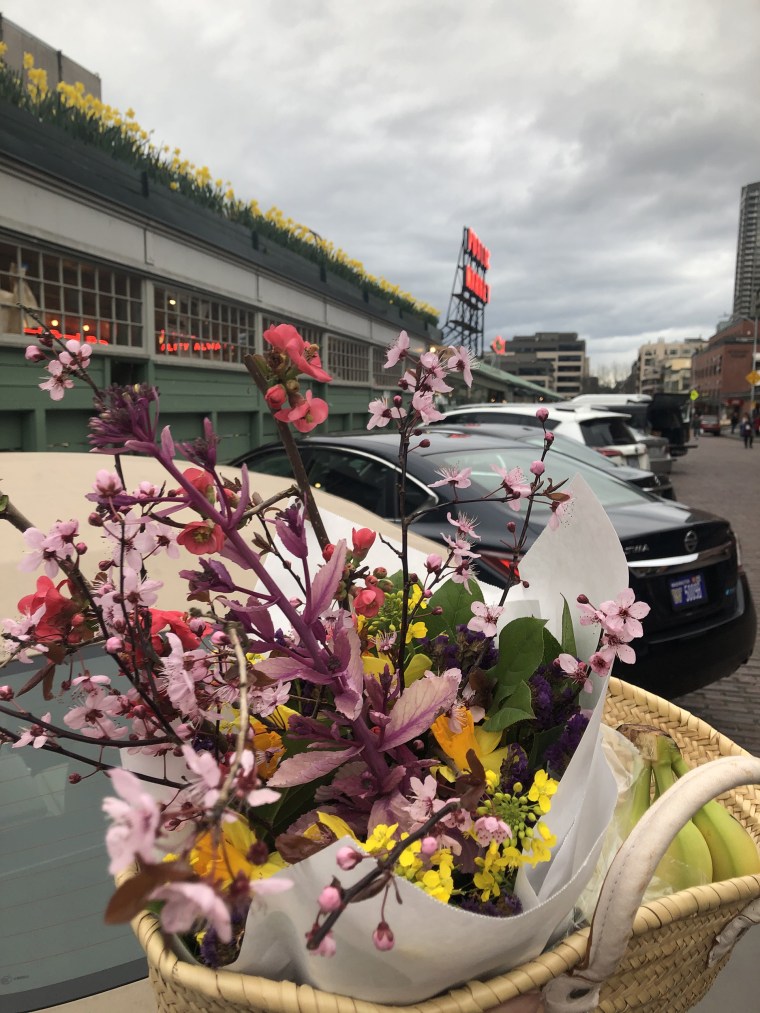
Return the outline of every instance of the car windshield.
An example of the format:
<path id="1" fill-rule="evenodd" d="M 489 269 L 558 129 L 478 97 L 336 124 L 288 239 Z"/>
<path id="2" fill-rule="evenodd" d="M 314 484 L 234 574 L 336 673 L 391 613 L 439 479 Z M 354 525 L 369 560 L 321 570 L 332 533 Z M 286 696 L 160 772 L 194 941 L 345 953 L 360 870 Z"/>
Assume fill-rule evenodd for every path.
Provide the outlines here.
<path id="1" fill-rule="evenodd" d="M 437 468 L 463 466 L 472 468 L 471 479 L 481 492 L 491 492 L 499 481 L 493 467 L 500 467 L 509 470 L 518 466 L 526 476 L 530 476 L 530 466 L 540 455 L 528 446 L 500 448 L 496 443 L 493 448 L 473 450 L 451 447 L 442 452 L 429 454 L 426 459 Z M 649 501 L 650 497 L 625 482 L 583 462 L 558 455 L 553 458 L 550 450 L 545 462 L 546 472 L 556 483 L 579 474 L 585 479 L 604 507 L 634 506 Z"/>
<path id="2" fill-rule="evenodd" d="M 581 421 L 580 425 L 586 445 L 593 447 L 600 447 L 614 445 L 632 444 L 637 442 L 636 437 L 623 417 L 609 416 L 611 417 Z"/>

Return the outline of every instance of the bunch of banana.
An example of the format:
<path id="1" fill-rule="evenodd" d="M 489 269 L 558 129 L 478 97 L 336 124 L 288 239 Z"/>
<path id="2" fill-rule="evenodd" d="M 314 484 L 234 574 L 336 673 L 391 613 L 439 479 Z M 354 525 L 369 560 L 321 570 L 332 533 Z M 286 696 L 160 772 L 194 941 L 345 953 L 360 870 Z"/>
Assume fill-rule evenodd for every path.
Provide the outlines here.
<path id="1" fill-rule="evenodd" d="M 742 825 L 718 801 L 711 801 L 696 813 L 673 839 L 654 875 L 669 884 L 675 890 L 747 875 L 760 873 L 760 853 L 754 841 Z M 690 769 L 674 740 L 660 729 L 639 725 L 622 725 L 617 729 L 637 746 L 644 761 L 643 769 L 633 787 L 628 831 L 649 807 L 653 798 L 657 798 Z"/>

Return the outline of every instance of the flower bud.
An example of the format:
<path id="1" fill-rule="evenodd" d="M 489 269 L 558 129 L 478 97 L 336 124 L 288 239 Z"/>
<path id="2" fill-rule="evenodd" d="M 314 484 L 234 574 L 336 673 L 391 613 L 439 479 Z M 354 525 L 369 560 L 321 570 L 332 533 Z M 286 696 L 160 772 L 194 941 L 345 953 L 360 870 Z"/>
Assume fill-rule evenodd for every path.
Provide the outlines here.
<path id="1" fill-rule="evenodd" d="M 435 837 L 431 836 L 426 836 L 421 840 L 420 847 L 420 854 L 428 858 L 432 856 L 438 848 L 438 843 Z"/>
<path id="2" fill-rule="evenodd" d="M 441 556 L 436 554 L 430 554 L 426 559 L 425 564 L 427 571 L 434 573 L 438 573 L 443 565 L 443 561 Z"/>
<path id="3" fill-rule="evenodd" d="M 339 867 L 344 871 L 349 871 L 362 861 L 364 856 L 353 848 L 349 846 L 344 846 L 338 850 L 336 857 L 336 861 Z"/>
<path id="4" fill-rule="evenodd" d="M 328 932 L 315 950 L 309 951 L 313 954 L 326 957 L 334 957 L 337 947 L 334 936 L 332 932 Z M 312 934 L 311 932 L 307 934 L 307 938 Z"/>
<path id="5" fill-rule="evenodd" d="M 516 527 L 515 522 L 511 521 L 510 520 L 507 524 L 507 528 L 508 532 L 512 534 L 516 531 Z"/>
<path id="6" fill-rule="evenodd" d="M 92 512 L 88 518 L 88 523 L 92 526 L 98 527 L 103 526 L 103 519 L 100 514 L 96 512 Z"/>
<path id="7" fill-rule="evenodd" d="M 220 630 L 216 630 L 211 637 L 211 641 L 214 646 L 225 646 L 229 644 L 229 639 L 226 633 Z"/>
<path id="8" fill-rule="evenodd" d="M 392 949 L 394 945 L 394 936 L 389 926 L 385 921 L 381 921 L 375 930 L 372 937 L 375 947 L 379 950 L 384 951 L 388 951 Z"/>
<path id="9" fill-rule="evenodd" d="M 206 625 L 204 620 L 198 617 L 195 617 L 189 620 L 188 625 L 189 629 L 196 635 L 202 635 Z"/>
<path id="10" fill-rule="evenodd" d="M 544 464 L 540 460 L 536 460 L 531 463 L 530 468 L 530 472 L 537 477 L 542 475 L 545 470 Z"/>
<path id="11" fill-rule="evenodd" d="M 74 772 L 68 775 L 68 782 L 71 784 L 76 784 L 82 781 L 82 776 L 78 773 Z"/>
<path id="12" fill-rule="evenodd" d="M 287 399 L 287 393 L 285 389 L 281 384 L 271 386 L 266 392 L 265 397 L 266 403 L 272 411 L 278 411 Z"/>
<path id="13" fill-rule="evenodd" d="M 0 700 L 4 701 L 8 701 L 13 699 L 14 693 L 13 689 L 8 685 L 2 685 L 0 688 Z"/>
<path id="14" fill-rule="evenodd" d="M 332 558 L 335 548 L 333 544 L 328 543 L 322 551 L 323 560 L 328 561 Z"/>
<path id="15" fill-rule="evenodd" d="M 371 529 L 365 527 L 358 529 L 352 529 L 352 537 L 353 549 L 356 554 L 362 556 L 371 548 L 375 541 L 376 537 L 376 532 Z"/>
<path id="16" fill-rule="evenodd" d="M 589 600 L 585 594 L 578 594 L 576 601 L 580 604 L 588 604 Z"/>
<path id="17" fill-rule="evenodd" d="M 403 404 L 403 400 L 402 396 L 398 394 L 393 396 L 393 402 L 394 406 L 399 407 Z"/>
<path id="18" fill-rule="evenodd" d="M 381 566 L 374 568 L 373 573 L 374 577 L 379 579 L 383 579 L 387 577 L 387 569 Z"/>
<path id="19" fill-rule="evenodd" d="M 544 407 L 540 407 L 536 412 L 536 418 L 543 422 L 548 418 L 548 409 Z"/>
<path id="20" fill-rule="evenodd" d="M 321 912 L 326 914 L 340 909 L 342 905 L 342 898 L 340 890 L 333 886 L 327 886 L 321 892 L 318 899 L 319 908 Z"/>
<path id="21" fill-rule="evenodd" d="M 38 362 L 43 361 L 46 357 L 37 345 L 28 345 L 25 351 L 25 360 L 32 362 Z"/>
<path id="22" fill-rule="evenodd" d="M 429 448 L 431 444 L 429 439 L 425 438 L 426 439 L 421 440 L 419 446 L 420 448 L 425 449 Z"/>
<path id="23" fill-rule="evenodd" d="M 554 442 L 555 437 L 553 432 L 547 431 L 544 436 L 545 443 L 550 444 Z"/>
<path id="24" fill-rule="evenodd" d="M 88 549 L 87 545 L 83 542 L 79 541 L 81 542 L 76 543 L 75 548 L 76 551 L 80 556 L 85 554 Z"/>
<path id="25" fill-rule="evenodd" d="M 123 650 L 124 645 L 123 638 L 119 636 L 113 636 L 108 638 L 105 645 L 107 653 L 112 654 L 118 653 L 118 652 Z"/>

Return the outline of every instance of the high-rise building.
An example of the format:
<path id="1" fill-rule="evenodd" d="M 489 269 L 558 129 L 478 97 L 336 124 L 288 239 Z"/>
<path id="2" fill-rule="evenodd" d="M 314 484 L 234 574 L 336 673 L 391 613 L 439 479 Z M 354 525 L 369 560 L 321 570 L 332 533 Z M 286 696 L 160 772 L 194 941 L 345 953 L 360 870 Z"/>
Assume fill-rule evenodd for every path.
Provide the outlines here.
<path id="1" fill-rule="evenodd" d="M 742 187 L 736 265 L 733 313 L 735 317 L 753 318 L 758 313 L 758 292 L 760 288 L 760 234 L 758 230 L 758 213 L 760 209 L 760 182 L 755 182 Z"/>
<path id="2" fill-rule="evenodd" d="M 636 375 L 636 391 L 641 394 L 653 394 L 659 392 L 681 393 L 689 390 L 691 383 L 691 359 L 694 353 L 701 350 L 705 343 L 701 338 L 687 338 L 681 341 L 666 342 L 662 337 L 655 342 L 644 343 L 639 349 L 634 368 Z"/>

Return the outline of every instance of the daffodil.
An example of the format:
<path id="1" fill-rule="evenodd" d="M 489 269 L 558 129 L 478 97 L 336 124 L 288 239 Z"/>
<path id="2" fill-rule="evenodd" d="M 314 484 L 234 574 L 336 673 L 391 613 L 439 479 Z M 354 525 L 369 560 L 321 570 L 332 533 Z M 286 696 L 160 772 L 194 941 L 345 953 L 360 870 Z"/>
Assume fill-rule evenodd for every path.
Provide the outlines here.
<path id="1" fill-rule="evenodd" d="M 486 771 L 498 773 L 507 754 L 509 746 L 500 747 L 501 732 L 490 732 L 475 724 L 471 711 L 465 705 L 458 705 L 453 720 L 446 715 L 442 715 L 433 722 L 431 729 L 438 743 L 444 752 L 454 763 L 457 771 L 469 770 L 468 751 L 473 750 Z"/>
<path id="2" fill-rule="evenodd" d="M 190 863 L 196 873 L 204 879 L 215 880 L 223 888 L 228 887 L 236 876 L 241 873 L 249 879 L 263 879 L 288 866 L 277 852 L 272 852 L 263 864 L 252 863 L 248 857 L 253 846 L 259 843 L 255 834 L 241 816 L 230 822 L 223 822 L 217 832 L 208 832 L 198 838 L 190 854 Z"/>

